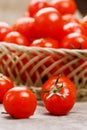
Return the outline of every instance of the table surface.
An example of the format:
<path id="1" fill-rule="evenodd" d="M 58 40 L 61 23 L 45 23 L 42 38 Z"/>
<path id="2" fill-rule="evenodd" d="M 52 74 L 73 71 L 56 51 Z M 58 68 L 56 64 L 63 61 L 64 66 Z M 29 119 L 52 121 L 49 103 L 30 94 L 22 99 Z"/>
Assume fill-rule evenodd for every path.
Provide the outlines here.
<path id="1" fill-rule="evenodd" d="M 49 114 L 43 106 L 43 105 L 40 104 L 38 105 L 36 110 L 33 116 L 27 119 L 13 119 L 7 114 L 2 114 L 3 111 L 4 113 L 4 109 L 2 105 L 0 105 L 0 130 L 39 130 L 37 129 L 42 130 L 87 130 L 87 102 L 77 102 L 74 106 L 72 110 L 70 111 L 68 115 L 62 116 L 53 116 Z"/>

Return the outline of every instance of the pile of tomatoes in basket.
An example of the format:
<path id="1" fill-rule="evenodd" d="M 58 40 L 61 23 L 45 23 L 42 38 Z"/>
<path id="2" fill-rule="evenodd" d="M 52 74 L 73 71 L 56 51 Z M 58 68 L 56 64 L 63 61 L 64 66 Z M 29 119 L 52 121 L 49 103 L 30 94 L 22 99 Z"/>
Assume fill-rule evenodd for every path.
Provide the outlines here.
<path id="1" fill-rule="evenodd" d="M 0 21 L 0 39 L 1 43 L 3 41 L 7 42 L 7 44 L 11 43 L 19 45 L 27 46 L 28 47 L 32 46 L 41 47 L 53 48 L 60 49 L 58 48 L 79 49 L 87 49 L 87 16 L 85 16 L 79 19 L 76 15 L 75 15 L 78 9 L 77 8 L 77 4 L 76 6 L 75 0 L 51 0 L 48 2 L 45 0 L 31 0 L 26 10 L 22 16 L 14 22 L 12 26 L 5 22 Z M 41 96 L 45 106 L 49 112 L 55 115 L 62 115 L 66 114 L 70 111 L 74 104 L 76 99 L 76 90 L 74 84 L 68 79 L 64 76 L 54 76 L 45 83 L 42 87 L 42 92 Z M 26 118 L 34 114 L 35 108 L 36 110 L 37 103 L 35 95 L 30 90 L 25 87 L 21 86 L 22 87 L 14 87 L 14 84 L 10 82 L 10 80 L 6 77 L 0 76 L 0 99 L 2 104 L 2 101 L 5 108 L 5 109 L 12 117 L 17 118 Z"/>
<path id="2" fill-rule="evenodd" d="M 77 10 L 78 10 L 75 0 L 48 0 L 50 1 L 44 0 L 31 0 L 29 4 L 26 8 L 26 10 L 22 16 L 15 21 L 14 22 L 12 26 L 8 25 L 8 23 L 4 22 L 0 22 L 0 41 L 4 41 L 10 43 L 8 42 L 14 43 L 19 45 L 30 46 L 44 47 L 53 48 L 57 48 L 82 49 L 87 49 L 87 18 L 86 16 L 78 18 L 76 14 Z"/>

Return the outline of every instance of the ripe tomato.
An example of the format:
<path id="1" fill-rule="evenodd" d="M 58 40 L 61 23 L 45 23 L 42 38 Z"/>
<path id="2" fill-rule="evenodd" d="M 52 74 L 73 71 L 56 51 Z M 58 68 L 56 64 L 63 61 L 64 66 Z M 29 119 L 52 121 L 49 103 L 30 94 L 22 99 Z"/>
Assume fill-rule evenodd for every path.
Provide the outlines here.
<path id="1" fill-rule="evenodd" d="M 19 87 L 15 87 L 9 90 L 5 95 L 3 100 L 3 104 L 5 109 L 8 114 L 9 114 L 14 118 L 27 118 L 33 115 L 35 111 L 37 103 L 36 98 L 33 92 L 26 87 L 21 86 Z"/>
<path id="2" fill-rule="evenodd" d="M 16 31 L 12 31 L 10 32 L 5 36 L 4 41 L 10 43 L 16 44 L 20 45 L 29 46 L 30 44 L 26 37 L 24 36 L 20 33 Z"/>
<path id="3" fill-rule="evenodd" d="M 9 24 L 5 22 L 1 22 L 0 20 L 0 41 L 4 41 L 3 40 L 7 33 L 8 33 L 12 30 Z"/>
<path id="4" fill-rule="evenodd" d="M 37 37 L 41 38 L 44 37 L 48 37 L 53 38 L 58 40 L 59 39 L 60 39 L 62 31 L 63 26 L 63 22 L 61 14 L 54 8 L 50 7 L 45 8 L 41 9 L 36 13 L 35 18 L 35 22 L 34 26 L 35 24 L 35 29 Z"/>
<path id="5" fill-rule="evenodd" d="M 48 4 L 46 0 L 31 0 L 29 4 L 28 9 L 29 12 L 31 17 L 33 17 L 36 13 L 37 11 L 45 7 L 48 7 Z"/>
<path id="6" fill-rule="evenodd" d="M 75 49 L 87 49 L 87 37 L 84 35 L 77 33 L 72 33 L 68 34 L 67 36 L 65 36 L 60 45 L 60 48 Z"/>
<path id="7" fill-rule="evenodd" d="M 12 80 L 5 76 L 1 74 L 0 75 L 0 103 L 4 102 L 3 101 L 3 98 L 6 92 L 10 89 L 14 87 L 14 84 Z"/>
<path id="8" fill-rule="evenodd" d="M 51 0 L 50 5 L 51 6 L 57 9 L 62 15 L 69 14 L 74 14 L 76 12 L 77 8 L 75 1 L 71 0 Z"/>
<path id="9" fill-rule="evenodd" d="M 33 39 L 34 36 L 35 38 L 34 29 L 34 25 L 35 19 L 31 17 L 22 17 L 18 19 L 17 20 L 14 24 L 13 27 L 14 32 L 15 31 L 17 31 L 24 35 L 29 41 Z"/>
<path id="10" fill-rule="evenodd" d="M 68 113 L 73 107 L 75 103 L 76 99 L 76 89 L 73 83 L 74 82 L 72 82 L 67 78 L 64 76 L 55 76 L 49 79 L 43 84 L 42 89 L 42 99 L 46 108 L 51 114 L 58 115 L 63 115 Z"/>
<path id="11" fill-rule="evenodd" d="M 32 46 L 42 47 L 53 48 L 58 48 L 59 46 L 58 41 L 51 38 L 39 38 L 41 39 L 36 39 L 29 45 Z"/>
<path id="12" fill-rule="evenodd" d="M 86 35 L 87 37 L 87 33 L 83 26 L 79 23 L 75 22 L 70 22 L 66 24 L 64 24 L 63 29 L 63 35 L 66 36 L 68 34 L 75 32 Z"/>

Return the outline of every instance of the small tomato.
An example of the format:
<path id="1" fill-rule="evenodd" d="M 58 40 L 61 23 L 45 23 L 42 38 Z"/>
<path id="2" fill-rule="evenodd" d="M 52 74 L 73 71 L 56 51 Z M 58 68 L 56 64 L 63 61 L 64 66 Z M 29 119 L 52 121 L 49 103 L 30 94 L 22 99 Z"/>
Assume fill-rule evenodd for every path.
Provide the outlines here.
<path id="1" fill-rule="evenodd" d="M 73 82 L 70 81 L 67 77 L 63 76 L 55 76 L 51 78 L 46 81 L 42 87 L 42 99 L 46 108 L 51 114 L 58 115 L 64 115 L 68 113 L 72 108 L 75 103 L 76 99 L 76 89 L 73 83 Z"/>
<path id="2" fill-rule="evenodd" d="M 37 103 L 36 98 L 36 97 L 33 92 L 26 87 L 21 86 L 19 87 L 15 87 L 9 90 L 5 95 L 3 100 L 3 104 L 5 109 L 8 114 L 9 114 L 14 118 L 19 119 L 23 118 L 27 118 L 33 115 L 36 108 Z"/>

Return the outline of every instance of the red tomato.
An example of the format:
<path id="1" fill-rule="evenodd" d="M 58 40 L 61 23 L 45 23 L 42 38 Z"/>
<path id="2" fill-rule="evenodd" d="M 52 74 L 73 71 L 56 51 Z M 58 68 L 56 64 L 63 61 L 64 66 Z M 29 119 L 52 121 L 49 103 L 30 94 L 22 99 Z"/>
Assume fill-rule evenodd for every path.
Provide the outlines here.
<path id="1" fill-rule="evenodd" d="M 29 4 L 28 9 L 29 12 L 31 17 L 33 17 L 36 13 L 37 11 L 45 7 L 48 7 L 48 4 L 46 0 L 31 0 Z"/>
<path id="2" fill-rule="evenodd" d="M 58 41 L 51 38 L 39 38 L 41 39 L 37 39 L 32 42 L 30 46 L 44 47 L 51 48 L 58 48 L 59 46 Z"/>
<path id="3" fill-rule="evenodd" d="M 87 49 L 87 37 L 84 35 L 77 33 L 70 33 L 72 34 L 67 34 L 69 35 L 65 36 L 60 45 L 60 48 L 75 49 Z"/>
<path id="4" fill-rule="evenodd" d="M 8 114 L 9 114 L 14 118 L 27 118 L 33 115 L 35 111 L 37 103 L 36 98 L 33 92 L 26 87 L 21 86 L 19 87 L 14 87 L 14 88 L 9 90 L 5 95 L 3 100 L 3 104 L 5 109 Z"/>
<path id="5" fill-rule="evenodd" d="M 76 99 L 76 89 L 73 83 L 74 82 L 72 82 L 67 78 L 64 76 L 55 76 L 49 79 L 43 84 L 42 89 L 42 99 L 46 108 L 51 114 L 58 115 L 63 115 L 68 113 L 73 107 L 75 103 Z"/>
<path id="6" fill-rule="evenodd" d="M 17 20 L 14 24 L 13 27 L 14 32 L 15 31 L 17 31 L 24 35 L 29 41 L 33 39 L 34 36 L 35 38 L 34 29 L 34 23 L 35 19 L 30 17 L 22 17 L 18 19 Z"/>
<path id="7" fill-rule="evenodd" d="M 24 36 L 20 33 L 16 31 L 11 31 L 13 32 L 10 32 L 5 36 L 4 41 L 10 43 L 21 45 L 25 46 L 29 46 L 30 44 L 26 37 Z"/>
<path id="8" fill-rule="evenodd" d="M 11 32 L 12 28 L 11 30 L 10 24 L 9 26 L 8 23 L 4 22 L 0 22 L 0 41 L 4 41 L 3 40 L 7 33 Z"/>
<path id="9" fill-rule="evenodd" d="M 50 5 L 51 6 L 57 9 L 62 15 L 69 14 L 74 14 L 76 12 L 77 8 L 76 4 L 74 0 L 51 0 Z"/>
<path id="10" fill-rule="evenodd" d="M 5 76 L 1 74 L 0 75 L 0 103 L 4 102 L 3 101 L 3 98 L 6 92 L 10 89 L 14 87 L 14 84 L 12 80 Z"/>
<path id="11" fill-rule="evenodd" d="M 50 7 L 41 9 L 36 13 L 35 18 L 35 25 L 34 23 L 35 27 L 36 35 L 40 38 L 44 37 L 48 37 L 56 39 L 60 39 L 63 26 L 63 22 L 61 14 L 54 8 Z"/>
<path id="12" fill-rule="evenodd" d="M 76 32 L 77 33 L 83 34 L 87 36 L 87 32 L 86 31 L 82 25 L 76 22 L 70 22 L 66 24 L 64 24 L 63 29 L 63 35 L 66 36 L 68 34 Z"/>

